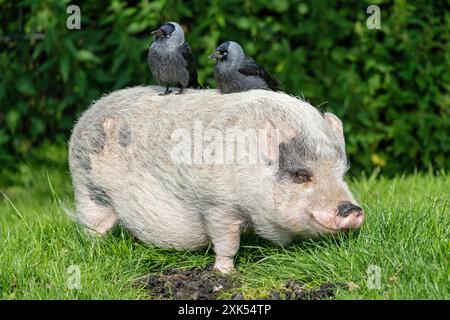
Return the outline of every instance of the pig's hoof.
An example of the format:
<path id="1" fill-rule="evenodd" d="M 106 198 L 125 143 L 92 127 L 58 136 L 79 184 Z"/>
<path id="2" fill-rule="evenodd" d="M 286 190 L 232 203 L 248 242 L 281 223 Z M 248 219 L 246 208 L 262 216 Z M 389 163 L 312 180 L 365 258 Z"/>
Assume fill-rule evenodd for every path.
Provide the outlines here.
<path id="1" fill-rule="evenodd" d="M 234 271 L 234 267 L 233 266 L 229 267 L 216 266 L 214 267 L 214 271 L 215 271 L 222 274 L 229 274 L 233 272 Z"/>
<path id="2" fill-rule="evenodd" d="M 221 260 L 223 261 L 216 261 L 216 262 L 214 266 L 214 271 L 218 272 L 222 274 L 228 274 L 233 272 L 234 270 L 234 265 L 233 260 L 229 261 L 225 261 Z"/>

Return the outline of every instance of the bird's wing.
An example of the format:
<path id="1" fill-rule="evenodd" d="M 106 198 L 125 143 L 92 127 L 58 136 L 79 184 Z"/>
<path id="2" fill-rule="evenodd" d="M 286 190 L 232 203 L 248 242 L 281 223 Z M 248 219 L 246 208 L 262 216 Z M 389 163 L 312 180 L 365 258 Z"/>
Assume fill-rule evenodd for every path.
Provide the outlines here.
<path id="1" fill-rule="evenodd" d="M 189 70 L 189 80 L 188 87 L 197 88 L 201 87 L 200 86 L 197 79 L 197 72 L 195 67 L 195 63 L 190 46 L 187 42 L 184 42 L 182 46 L 180 46 L 180 51 L 182 54 L 187 64 L 188 72 Z"/>
<path id="2" fill-rule="evenodd" d="M 279 82 L 270 74 L 265 70 L 265 68 L 259 65 L 250 57 L 245 57 L 244 61 L 243 62 L 240 66 L 238 70 L 241 74 L 248 76 L 256 76 L 261 78 L 266 81 L 266 82 L 270 89 L 274 90 L 278 90 L 278 88 Z"/>

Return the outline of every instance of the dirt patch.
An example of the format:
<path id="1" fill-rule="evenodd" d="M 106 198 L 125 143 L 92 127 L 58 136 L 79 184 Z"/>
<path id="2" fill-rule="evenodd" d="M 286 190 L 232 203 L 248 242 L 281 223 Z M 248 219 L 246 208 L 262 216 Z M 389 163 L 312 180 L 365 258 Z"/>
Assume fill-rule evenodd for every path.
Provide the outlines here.
<path id="1" fill-rule="evenodd" d="M 220 292 L 229 290 L 234 286 L 230 277 L 218 274 L 209 269 L 192 268 L 187 270 L 175 269 L 171 269 L 161 275 L 152 275 L 147 277 L 146 282 L 146 286 L 150 289 L 152 297 L 163 299 L 175 299 L 198 300 L 207 300 L 216 299 Z"/>
<path id="2" fill-rule="evenodd" d="M 337 289 L 348 289 L 348 285 L 344 283 L 324 283 L 318 288 L 308 288 L 302 283 L 295 280 L 289 280 L 285 285 L 284 290 L 280 290 L 284 295 L 286 300 L 316 300 L 329 299 L 334 297 Z"/>
<path id="3" fill-rule="evenodd" d="M 163 274 L 155 275 L 150 275 L 140 279 L 139 282 L 149 289 L 152 298 L 161 299 L 202 300 L 210 300 L 217 299 L 220 293 L 225 292 L 230 292 L 232 300 L 244 300 L 244 294 L 237 289 L 241 286 L 229 276 L 221 275 L 212 271 L 212 267 L 205 269 L 196 268 L 188 269 L 170 269 Z M 261 299 L 276 300 L 314 300 L 331 299 L 335 296 L 337 289 L 341 289 L 350 290 L 349 284 L 343 283 L 324 283 L 318 288 L 308 288 L 308 286 L 296 280 L 288 280 L 284 286 L 277 290 L 272 290 L 268 296 L 255 298 Z"/>

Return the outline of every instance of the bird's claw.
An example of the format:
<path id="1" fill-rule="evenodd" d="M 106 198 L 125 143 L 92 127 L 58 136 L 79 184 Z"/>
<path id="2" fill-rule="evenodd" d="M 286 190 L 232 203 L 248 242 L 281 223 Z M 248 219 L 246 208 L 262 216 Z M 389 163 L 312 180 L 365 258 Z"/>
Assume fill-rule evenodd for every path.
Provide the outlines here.
<path id="1" fill-rule="evenodd" d="M 171 90 L 167 90 L 169 91 L 165 91 L 164 93 L 159 93 L 160 96 L 164 96 L 169 94 L 173 91 Z"/>

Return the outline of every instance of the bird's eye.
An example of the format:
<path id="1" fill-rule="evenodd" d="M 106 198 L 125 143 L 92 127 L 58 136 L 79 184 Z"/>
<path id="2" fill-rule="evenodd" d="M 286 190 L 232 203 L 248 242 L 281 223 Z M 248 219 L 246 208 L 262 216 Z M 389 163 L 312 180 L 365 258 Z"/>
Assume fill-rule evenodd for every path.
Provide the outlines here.
<path id="1" fill-rule="evenodd" d="M 301 184 L 312 181 L 311 180 L 312 175 L 308 172 L 303 170 L 301 170 L 294 172 L 292 175 L 292 179 L 294 183 L 299 184 Z"/>
<path id="2" fill-rule="evenodd" d="M 227 54 L 227 52 L 225 51 L 220 53 L 224 56 L 228 55 Z"/>

